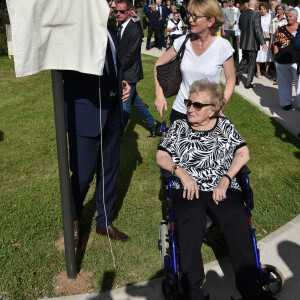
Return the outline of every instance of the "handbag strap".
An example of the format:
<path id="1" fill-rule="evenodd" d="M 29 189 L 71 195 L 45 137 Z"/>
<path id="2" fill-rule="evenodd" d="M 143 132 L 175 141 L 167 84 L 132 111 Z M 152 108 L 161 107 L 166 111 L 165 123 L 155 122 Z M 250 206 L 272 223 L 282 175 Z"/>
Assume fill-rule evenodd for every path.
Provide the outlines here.
<path id="1" fill-rule="evenodd" d="M 184 54 L 186 44 L 191 35 L 192 34 L 188 34 L 187 36 L 186 34 L 186 37 L 178 52 L 176 56 L 176 60 L 177 58 L 181 64 L 181 61 Z"/>

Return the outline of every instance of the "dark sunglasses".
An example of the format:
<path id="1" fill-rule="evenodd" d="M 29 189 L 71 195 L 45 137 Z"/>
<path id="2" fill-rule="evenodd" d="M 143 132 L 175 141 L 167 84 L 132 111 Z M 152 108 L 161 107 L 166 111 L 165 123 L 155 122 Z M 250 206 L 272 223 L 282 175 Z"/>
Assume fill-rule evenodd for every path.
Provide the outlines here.
<path id="1" fill-rule="evenodd" d="M 203 108 L 207 106 L 216 106 L 213 104 L 205 104 L 198 102 L 193 102 L 189 99 L 185 99 L 184 102 L 185 106 L 188 108 L 190 108 L 193 104 L 193 106 L 196 111 L 200 111 Z"/>
<path id="2" fill-rule="evenodd" d="M 115 10 L 117 9 L 113 10 L 115 11 L 115 13 L 121 12 L 119 13 L 123 14 L 129 9 L 123 10 Z"/>

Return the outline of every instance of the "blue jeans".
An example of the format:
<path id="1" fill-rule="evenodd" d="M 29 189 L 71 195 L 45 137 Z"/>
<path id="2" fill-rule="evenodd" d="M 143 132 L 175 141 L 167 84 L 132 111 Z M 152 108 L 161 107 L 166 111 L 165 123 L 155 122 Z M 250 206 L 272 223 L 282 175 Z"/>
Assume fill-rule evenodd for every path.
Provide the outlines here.
<path id="1" fill-rule="evenodd" d="M 140 98 L 137 93 L 136 88 L 136 84 L 130 83 L 129 84 L 131 88 L 131 93 L 129 99 L 125 102 L 123 102 L 123 118 L 122 131 L 123 133 L 125 129 L 130 117 L 131 104 L 133 104 L 139 112 L 146 124 L 150 127 L 154 125 L 155 121 L 155 120 L 149 111 L 147 107 Z"/>

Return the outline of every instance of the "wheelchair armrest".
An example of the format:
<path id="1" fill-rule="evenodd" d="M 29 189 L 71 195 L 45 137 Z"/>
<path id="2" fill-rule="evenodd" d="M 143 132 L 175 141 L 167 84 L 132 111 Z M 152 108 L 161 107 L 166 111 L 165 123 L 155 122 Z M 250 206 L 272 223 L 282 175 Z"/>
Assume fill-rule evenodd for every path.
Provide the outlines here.
<path id="1" fill-rule="evenodd" d="M 245 165 L 240 169 L 241 170 L 237 173 L 246 174 L 247 174 L 247 175 L 251 173 L 250 169 Z"/>
<path id="2" fill-rule="evenodd" d="M 247 198 L 250 205 L 250 207 L 251 211 L 254 207 L 254 204 L 253 193 L 252 189 L 249 184 L 249 180 L 248 176 L 251 172 L 247 166 L 245 164 L 236 175 L 236 178 L 241 188 L 244 195 L 245 201 L 244 201 L 247 205 Z"/>

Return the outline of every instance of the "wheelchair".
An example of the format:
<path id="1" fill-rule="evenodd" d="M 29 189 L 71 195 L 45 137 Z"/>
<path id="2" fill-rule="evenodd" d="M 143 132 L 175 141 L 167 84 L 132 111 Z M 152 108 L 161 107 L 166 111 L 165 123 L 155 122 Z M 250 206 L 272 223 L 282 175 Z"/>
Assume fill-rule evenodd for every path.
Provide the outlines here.
<path id="1" fill-rule="evenodd" d="M 180 284 L 180 280 L 182 275 L 180 271 L 179 260 L 179 250 L 176 241 L 176 222 L 174 215 L 172 204 L 172 191 L 174 178 L 171 173 L 165 170 L 162 170 L 162 176 L 167 189 L 167 193 L 165 201 L 166 214 L 164 218 L 160 223 L 159 230 L 159 235 L 158 246 L 160 253 L 160 259 L 164 273 L 164 277 L 162 285 L 163 294 L 166 300 L 177 300 L 182 299 L 183 295 L 182 289 Z M 251 212 L 254 206 L 253 199 L 253 193 L 250 184 L 248 175 L 250 174 L 250 170 L 245 165 L 236 176 L 237 180 L 242 189 L 244 196 L 245 209 L 247 210 L 248 219 L 249 223 L 248 224 L 253 246 L 258 274 L 259 283 L 264 290 L 275 296 L 280 292 L 284 284 L 284 278 L 281 272 L 275 267 L 271 265 L 264 265 L 260 263 L 260 256 L 255 235 L 255 228 L 252 227 L 251 222 L 252 213 Z M 225 244 L 221 242 L 217 242 L 214 237 L 213 232 L 216 227 L 208 217 L 206 228 L 206 233 L 205 238 L 209 240 L 212 243 L 225 250 Z M 163 137 L 166 133 L 166 124 L 164 120 L 162 125 L 163 129 Z M 209 294 L 207 295 L 205 300 L 210 300 Z M 232 296 L 230 300 L 235 300 Z"/>

